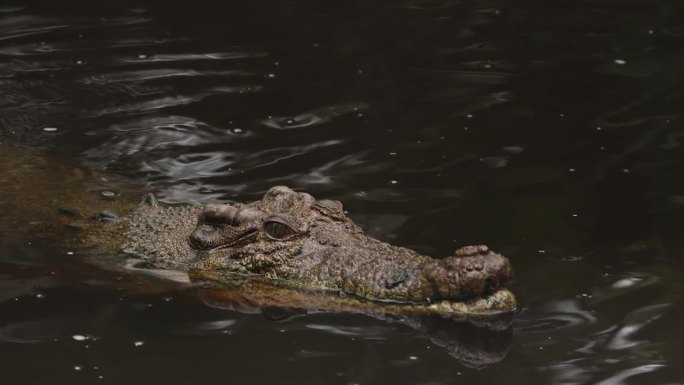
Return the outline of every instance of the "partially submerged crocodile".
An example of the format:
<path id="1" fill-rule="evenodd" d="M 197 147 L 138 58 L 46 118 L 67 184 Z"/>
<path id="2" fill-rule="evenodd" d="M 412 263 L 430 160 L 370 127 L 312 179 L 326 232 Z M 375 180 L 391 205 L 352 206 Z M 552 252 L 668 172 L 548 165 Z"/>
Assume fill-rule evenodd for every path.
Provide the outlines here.
<path id="1" fill-rule="evenodd" d="M 511 339 L 511 315 L 516 306 L 514 296 L 503 287 L 512 276 L 508 259 L 482 246 L 469 246 L 442 260 L 433 259 L 404 248 L 392 246 L 369 237 L 347 216 L 339 202 L 316 199 L 282 186 L 272 188 L 258 202 L 212 205 L 166 205 L 148 194 L 140 204 L 138 187 L 115 182 L 116 178 L 97 175 L 36 149 L 20 148 L 0 143 L 0 240 L 24 239 L 45 238 L 100 266 L 117 270 L 116 287 L 128 287 L 132 293 L 172 289 L 176 296 L 188 294 L 211 306 L 249 313 L 259 312 L 273 319 L 320 312 L 339 312 L 363 314 L 392 323 L 400 323 L 419 331 L 463 364 L 475 367 L 500 361 L 507 353 Z M 170 281 L 147 280 L 149 274 L 166 278 L 173 276 L 192 284 L 181 291 Z M 127 278 L 119 282 L 122 254 L 136 257 L 138 262 L 126 264 Z M 75 267 L 85 280 L 101 270 L 82 269 L 76 260 Z M 123 191 L 112 200 L 114 194 L 101 192 L 112 189 Z"/>
<path id="2" fill-rule="evenodd" d="M 376 302 L 376 306 L 394 307 L 398 311 L 433 313 L 445 315 L 510 311 L 516 306 L 510 291 L 498 290 L 510 280 L 512 273 L 508 259 L 482 246 L 467 246 L 456 251 L 455 255 L 439 260 L 421 255 L 409 249 L 393 246 L 369 237 L 345 214 L 340 203 L 336 201 L 314 199 L 311 195 L 279 185 L 268 190 L 262 200 L 256 202 L 199 206 L 167 206 L 159 204 L 149 195 L 140 206 L 116 225 L 125 236 L 122 249 L 162 267 L 190 270 L 191 276 L 220 282 L 233 280 L 236 275 L 252 275 L 287 287 L 340 293 Z"/>
<path id="3" fill-rule="evenodd" d="M 469 314 L 499 314 L 515 310 L 515 298 L 503 287 L 512 277 L 509 260 L 483 246 L 467 246 L 456 251 L 454 255 L 440 260 L 421 255 L 409 249 L 393 246 L 369 237 L 344 212 L 340 202 L 328 200 L 316 200 L 311 195 L 280 186 L 270 188 L 259 202 L 205 205 L 162 205 L 151 195 L 147 195 L 140 205 L 117 201 L 84 202 L 82 187 L 62 188 L 60 197 L 25 198 L 20 189 L 10 187 L 7 191 L 0 191 L 19 207 L 33 205 L 48 225 L 65 225 L 84 229 L 75 238 L 81 247 L 97 247 L 116 254 L 122 251 L 136 256 L 159 268 L 187 271 L 193 281 L 210 281 L 216 284 L 231 284 L 239 276 L 246 276 L 281 287 L 327 293 L 334 300 L 324 305 L 333 310 L 381 313 L 434 314 L 449 318 L 459 318 Z M 5 183 L 14 184 L 31 177 L 32 170 L 24 170 L 20 173 L 4 173 Z M 74 200 L 76 209 L 61 207 L 58 220 L 51 220 L 49 212 L 57 211 L 46 200 L 68 204 Z M 96 214 L 82 211 L 97 206 L 108 206 L 119 213 L 120 218 L 107 211 Z M 60 183 L 48 180 L 41 174 L 44 183 Z"/>

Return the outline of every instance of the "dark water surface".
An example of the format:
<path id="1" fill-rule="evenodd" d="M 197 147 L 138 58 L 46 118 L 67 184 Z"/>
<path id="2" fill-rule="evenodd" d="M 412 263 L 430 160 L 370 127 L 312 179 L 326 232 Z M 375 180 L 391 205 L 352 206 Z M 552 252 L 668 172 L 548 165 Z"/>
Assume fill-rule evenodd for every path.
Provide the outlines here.
<path id="1" fill-rule="evenodd" d="M 472 368 L 421 330 L 360 315 L 316 314 L 284 321 L 211 307 L 163 285 L 137 290 L 123 278 L 70 258 L 52 242 L 34 242 L 17 222 L 0 215 L 0 376 L 2 384 L 323 384 L 684 384 L 684 300 L 684 127 L 684 6 L 677 0 L 490 1 L 186 1 L 36 1 L 0 5 L 0 142 L 16 144 L 129 183 L 129 194 L 152 190 L 167 202 L 257 199 L 271 185 L 284 184 L 322 197 L 342 200 L 353 218 L 376 237 L 435 256 L 447 256 L 460 245 L 485 243 L 509 256 L 517 270 L 513 289 L 521 305 L 510 342 L 484 344 L 499 353 L 500 361 Z M 23 189 L 41 189 L 39 180 Z M 0 160 L 8 165 L 7 150 Z"/>

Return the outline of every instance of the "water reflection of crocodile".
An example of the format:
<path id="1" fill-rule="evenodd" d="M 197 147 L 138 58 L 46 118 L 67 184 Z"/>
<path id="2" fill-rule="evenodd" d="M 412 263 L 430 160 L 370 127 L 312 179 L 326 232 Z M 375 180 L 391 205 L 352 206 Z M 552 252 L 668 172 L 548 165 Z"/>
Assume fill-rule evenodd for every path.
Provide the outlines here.
<path id="1" fill-rule="evenodd" d="M 439 260 L 421 255 L 411 250 L 390 245 L 367 236 L 344 212 L 339 201 L 315 200 L 311 195 L 280 186 L 271 188 L 259 202 L 201 206 L 161 204 L 149 193 L 140 205 L 123 198 L 112 200 L 94 198 L 93 178 L 65 169 L 41 155 L 30 155 L 36 151 L 22 151 L 10 146 L 1 146 L 4 159 L 0 168 L 0 190 L 6 214 L 15 211 L 43 233 L 63 233 L 64 224 L 77 233 L 72 236 L 57 236 L 70 247 L 85 250 L 95 247 L 109 255 L 123 252 L 137 256 L 153 267 L 187 272 L 193 282 L 204 282 L 215 303 L 217 288 L 230 307 L 244 308 L 244 301 L 236 307 L 236 284 L 242 288 L 238 297 L 262 309 L 270 308 L 363 313 L 382 319 L 393 318 L 409 324 L 425 316 L 463 320 L 501 330 L 500 319 L 492 316 L 515 311 L 515 298 L 504 286 L 511 278 L 511 267 L 507 259 L 483 246 L 467 246 L 456 251 L 455 255 Z"/>
<path id="2" fill-rule="evenodd" d="M 363 314 L 389 323 L 405 325 L 423 334 L 435 345 L 440 347 L 462 364 L 469 367 L 480 367 L 501 361 L 506 355 L 510 347 L 512 339 L 512 313 L 474 315 L 470 314 L 451 314 L 451 318 L 445 318 L 439 315 L 425 315 L 422 309 L 389 304 L 382 306 L 351 296 L 332 296 L 328 293 L 293 289 L 284 292 L 281 288 L 265 282 L 244 277 L 240 277 L 229 281 L 200 286 L 195 290 L 206 305 L 246 313 L 260 313 L 272 320 L 280 321 L 294 317 L 321 312 L 333 312 Z"/>

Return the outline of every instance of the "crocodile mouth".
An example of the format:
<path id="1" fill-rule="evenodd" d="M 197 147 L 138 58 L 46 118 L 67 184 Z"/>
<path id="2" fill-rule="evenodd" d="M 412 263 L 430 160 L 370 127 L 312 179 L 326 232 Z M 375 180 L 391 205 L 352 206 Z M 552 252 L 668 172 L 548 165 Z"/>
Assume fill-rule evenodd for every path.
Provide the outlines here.
<path id="1" fill-rule="evenodd" d="M 279 280 L 275 280 L 252 274 L 247 275 L 231 272 L 200 269 L 191 269 L 189 273 L 191 281 L 219 295 L 232 295 L 238 289 L 242 298 L 253 297 L 251 301 L 258 307 L 263 302 L 265 306 L 274 306 L 304 309 L 308 311 L 321 312 L 361 312 L 402 315 L 435 316 L 458 320 L 468 319 L 472 317 L 488 317 L 514 313 L 518 310 L 515 296 L 507 289 L 501 288 L 479 297 L 474 297 L 461 300 L 448 299 L 414 302 L 372 299 L 336 290 L 324 290 L 295 286 Z"/>
<path id="2" fill-rule="evenodd" d="M 258 228 L 250 228 L 240 233 L 231 240 L 219 246 L 206 250 L 209 254 L 237 247 L 241 247 L 255 242 L 258 234 Z"/>

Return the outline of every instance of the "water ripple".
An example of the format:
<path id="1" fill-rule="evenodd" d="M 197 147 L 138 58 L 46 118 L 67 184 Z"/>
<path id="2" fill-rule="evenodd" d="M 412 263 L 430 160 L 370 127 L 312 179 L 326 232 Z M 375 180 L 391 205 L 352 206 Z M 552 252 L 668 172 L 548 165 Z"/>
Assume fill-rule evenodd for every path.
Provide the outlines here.
<path id="1" fill-rule="evenodd" d="M 28 15 L 19 15 L 17 16 L 8 16 L 0 18 L 0 42 L 6 43 L 7 41 L 20 39 L 28 37 L 35 37 L 38 35 L 46 35 L 60 29 L 64 29 L 71 26 L 68 24 L 56 24 L 46 25 L 44 24 L 52 23 L 50 19 Z M 29 27 L 26 25 L 35 25 L 35 27 Z"/>
<path id="2" fill-rule="evenodd" d="M 646 306 L 631 311 L 624 319 L 621 326 L 615 331 L 611 335 L 605 346 L 608 350 L 617 350 L 631 348 L 646 341 L 640 341 L 635 339 L 635 334 L 654 321 L 662 317 L 671 304 L 666 303 Z"/>
<path id="3" fill-rule="evenodd" d="M 574 299 L 566 299 L 564 300 L 558 300 L 551 303 L 547 304 L 540 309 L 541 314 L 527 314 L 516 321 L 516 329 L 526 333 L 545 333 L 549 331 L 575 327 L 596 322 L 596 316 L 589 311 L 581 308 L 579 302 Z"/>
<path id="4" fill-rule="evenodd" d="M 127 59 L 122 59 L 121 62 L 132 62 L 136 63 L 145 62 L 149 62 L 153 63 L 158 62 L 179 62 L 192 61 L 215 60 L 230 60 L 241 59 L 264 58 L 268 56 L 267 52 L 257 51 L 236 51 L 234 52 L 218 52 L 198 54 L 197 53 L 169 54 L 156 54 L 133 60 Z"/>
<path id="5" fill-rule="evenodd" d="M 310 329 L 317 330 L 339 336 L 350 336 L 370 338 L 381 338 L 388 333 L 386 332 L 392 328 L 389 327 L 376 326 L 374 327 L 367 326 L 361 327 L 337 325 L 321 324 L 307 323 L 305 327 Z"/>
<path id="6" fill-rule="evenodd" d="M 0 7 L 0 13 L 12 13 L 21 11 L 25 9 L 24 7 L 16 6 L 4 6 Z"/>
<path id="7" fill-rule="evenodd" d="M 255 73 L 246 71 L 236 70 L 208 70 L 204 71 L 188 69 L 157 68 L 151 69 L 128 71 L 119 71 L 107 74 L 95 74 L 79 80 L 82 84 L 99 85 L 122 82 L 126 83 L 164 79 L 182 77 L 191 77 L 195 78 L 204 77 L 237 77 L 254 76 Z"/>
<path id="8" fill-rule="evenodd" d="M 263 120 L 262 123 L 267 126 L 278 129 L 290 129 L 308 127 L 322 124 L 328 122 L 333 119 L 342 116 L 352 113 L 357 113 L 369 108 L 368 104 L 360 103 L 349 103 L 324 107 L 309 111 L 295 116 L 285 117 L 273 117 Z"/>
<path id="9" fill-rule="evenodd" d="M 201 322 L 197 322 L 186 325 L 182 328 L 177 329 L 175 332 L 182 335 L 207 335 L 226 334 L 236 325 L 237 321 L 234 319 L 222 319 L 218 320 Z"/>
<path id="10" fill-rule="evenodd" d="M 658 364 L 648 364 L 630 368 L 620 371 L 616 373 L 612 376 L 608 378 L 596 383 L 596 385 L 622 385 L 630 382 L 626 381 L 635 376 L 656 371 L 664 367 L 666 365 Z"/>

